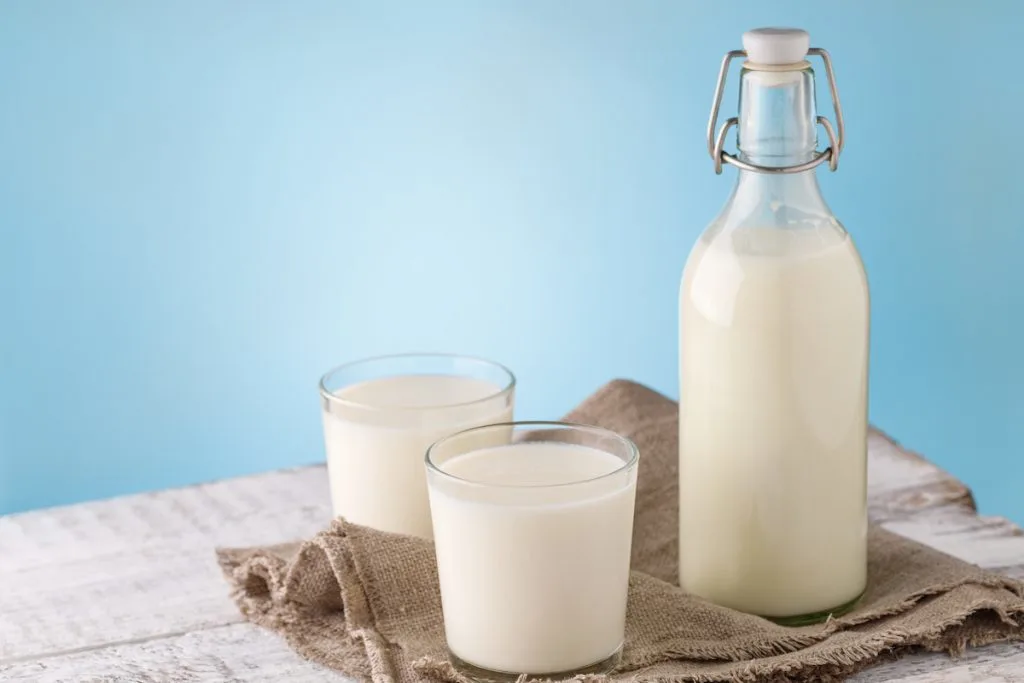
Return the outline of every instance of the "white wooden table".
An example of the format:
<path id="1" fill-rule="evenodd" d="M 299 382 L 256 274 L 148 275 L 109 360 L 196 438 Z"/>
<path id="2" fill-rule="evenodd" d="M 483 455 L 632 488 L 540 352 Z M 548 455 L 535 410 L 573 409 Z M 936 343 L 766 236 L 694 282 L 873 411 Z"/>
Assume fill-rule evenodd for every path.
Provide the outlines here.
<path id="1" fill-rule="evenodd" d="M 340 675 L 297 657 L 278 637 L 241 621 L 214 558 L 214 546 L 244 546 L 284 542 L 311 536 L 329 522 L 329 497 L 324 467 L 306 467 L 178 489 L 26 513 L 0 518 L 0 681 L 108 681 L 157 682 L 225 681 L 310 682 L 343 680 Z M 887 528 L 974 563 L 1024 578 L 1024 531 L 1002 518 L 978 517 L 968 488 L 920 457 L 904 450 L 877 432 L 870 439 L 871 516 Z M 1024 644 L 973 649 L 957 661 L 938 654 L 920 654 L 880 665 L 856 676 L 854 681 L 997 682 L 1024 681 Z"/>

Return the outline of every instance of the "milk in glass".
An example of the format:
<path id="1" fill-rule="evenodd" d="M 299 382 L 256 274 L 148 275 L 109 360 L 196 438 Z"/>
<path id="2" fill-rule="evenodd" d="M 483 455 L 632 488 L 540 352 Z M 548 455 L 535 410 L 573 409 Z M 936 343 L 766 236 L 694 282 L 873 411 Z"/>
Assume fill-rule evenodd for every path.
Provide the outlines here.
<path id="1" fill-rule="evenodd" d="M 511 394 L 502 394 L 504 387 L 487 379 L 449 374 L 410 374 L 370 379 L 337 389 L 324 399 L 322 417 L 331 494 L 335 514 L 355 523 L 387 531 L 430 538 L 432 531 L 423 462 L 428 446 L 442 437 L 471 427 L 512 421 L 513 403 Z M 507 429 L 504 437 L 499 433 L 490 433 L 481 445 L 495 445 L 507 441 Z"/>
<path id="2" fill-rule="evenodd" d="M 607 659 L 618 652 L 623 642 L 635 491 L 635 471 L 618 455 L 579 443 L 527 442 L 467 452 L 443 461 L 431 475 L 430 494 L 446 636 L 450 651 L 459 659 L 483 670 L 538 674 L 572 671 Z"/>

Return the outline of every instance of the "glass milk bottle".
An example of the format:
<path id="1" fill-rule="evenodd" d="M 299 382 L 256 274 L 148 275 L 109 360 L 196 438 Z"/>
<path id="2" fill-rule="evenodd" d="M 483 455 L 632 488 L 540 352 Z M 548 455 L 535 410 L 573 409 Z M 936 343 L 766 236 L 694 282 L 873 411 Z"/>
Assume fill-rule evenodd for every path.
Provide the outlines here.
<path id="1" fill-rule="evenodd" d="M 708 132 L 708 149 L 720 174 L 723 162 L 738 167 L 738 179 L 730 200 L 694 246 L 685 265 L 680 294 L 680 583 L 683 589 L 718 604 L 789 624 L 811 623 L 848 610 L 864 591 L 867 578 L 866 458 L 869 295 L 865 272 L 855 246 L 820 194 L 815 169 L 826 161 L 834 171 L 844 142 L 842 116 L 828 53 L 810 48 L 808 33 L 795 29 L 759 29 L 743 35 L 744 50 L 729 52 L 723 63 Z M 727 120 L 716 136 L 717 117 L 730 60 L 746 56 L 741 73 L 739 117 Z M 815 77 L 807 56 L 823 58 L 836 114 L 838 137 L 828 120 L 815 114 Z M 737 126 L 737 156 L 722 151 L 727 132 Z M 830 147 L 816 152 L 818 123 L 828 133 Z"/>

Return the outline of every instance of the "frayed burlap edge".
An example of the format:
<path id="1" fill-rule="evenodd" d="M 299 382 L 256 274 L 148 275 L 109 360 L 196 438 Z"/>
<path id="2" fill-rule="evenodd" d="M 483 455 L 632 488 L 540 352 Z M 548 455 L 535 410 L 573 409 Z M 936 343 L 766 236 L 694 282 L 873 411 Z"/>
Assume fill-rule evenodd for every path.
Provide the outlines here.
<path id="1" fill-rule="evenodd" d="M 833 619 L 820 634 L 795 634 L 763 646 L 740 649 L 726 645 L 705 650 L 707 661 L 689 659 L 691 665 L 707 664 L 710 671 L 669 672 L 678 654 L 669 650 L 610 675 L 584 675 L 570 679 L 583 683 L 632 680 L 656 683 L 782 683 L 791 681 L 833 683 L 869 667 L 883 659 L 894 659 L 915 650 L 940 651 L 956 656 L 966 648 L 1008 641 L 1024 641 L 1024 584 L 1007 577 L 980 573 L 965 581 L 930 587 L 885 610 L 860 615 L 855 619 Z M 387 683 L 419 677 L 450 683 L 467 683 L 446 658 L 428 655 L 411 660 L 398 644 L 389 642 L 379 633 L 349 544 L 348 523 L 337 519 L 330 527 L 305 543 L 251 550 L 218 550 L 218 561 L 234 588 L 232 597 L 247 620 L 283 635 L 290 646 L 303 656 L 356 679 Z M 969 585 L 1009 591 L 1018 599 L 1010 605 L 995 599 L 972 604 L 970 611 L 932 624 L 926 632 L 912 634 L 896 626 L 862 638 L 859 642 L 823 652 L 803 652 L 799 661 L 784 656 L 824 644 L 831 635 L 877 620 L 902 614 L 929 599 Z M 334 575 L 315 594 L 295 595 L 302 557 L 309 553 L 322 553 Z M 634 580 L 659 581 L 634 571 Z M 519 683 L 539 683 L 542 679 L 523 678 Z"/>

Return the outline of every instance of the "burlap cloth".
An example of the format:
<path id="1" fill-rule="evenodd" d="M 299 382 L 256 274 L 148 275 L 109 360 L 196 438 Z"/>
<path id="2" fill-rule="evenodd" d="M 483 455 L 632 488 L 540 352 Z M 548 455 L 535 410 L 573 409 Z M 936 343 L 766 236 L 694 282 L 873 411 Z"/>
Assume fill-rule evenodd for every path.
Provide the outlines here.
<path id="1" fill-rule="evenodd" d="M 619 380 L 609 383 L 567 416 L 567 420 L 609 428 L 635 440 L 641 451 L 625 647 L 620 671 L 610 679 L 652 681 L 834 681 L 883 659 L 918 648 L 959 653 L 964 647 L 1024 638 L 1024 584 L 981 569 L 878 528 L 870 533 L 870 587 L 856 611 L 821 625 L 789 628 L 706 603 L 677 588 L 677 410 L 674 402 L 638 384 Z M 299 654 L 355 678 L 383 683 L 463 681 L 447 662 L 433 547 L 430 542 L 376 531 L 339 521 L 307 542 L 276 547 L 217 551 L 241 612 L 251 621 L 281 634 Z"/>

